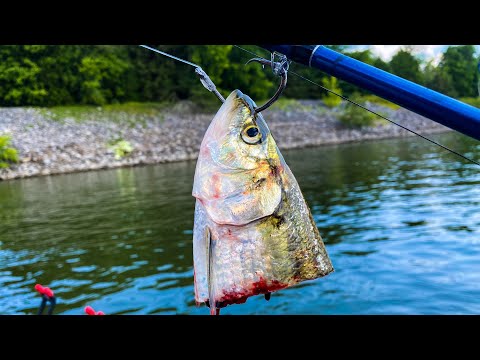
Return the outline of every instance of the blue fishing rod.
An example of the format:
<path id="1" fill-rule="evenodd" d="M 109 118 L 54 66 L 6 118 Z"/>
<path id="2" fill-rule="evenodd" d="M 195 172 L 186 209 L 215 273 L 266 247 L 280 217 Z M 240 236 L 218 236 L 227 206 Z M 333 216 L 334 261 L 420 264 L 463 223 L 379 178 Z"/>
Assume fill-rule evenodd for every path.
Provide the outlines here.
<path id="1" fill-rule="evenodd" d="M 328 74 L 365 89 L 376 95 L 450 128 L 480 141 L 480 109 L 400 77 L 379 69 L 320 45 L 259 45 L 270 52 L 276 52 L 284 55 L 290 60 L 314 68 L 321 70 Z"/>

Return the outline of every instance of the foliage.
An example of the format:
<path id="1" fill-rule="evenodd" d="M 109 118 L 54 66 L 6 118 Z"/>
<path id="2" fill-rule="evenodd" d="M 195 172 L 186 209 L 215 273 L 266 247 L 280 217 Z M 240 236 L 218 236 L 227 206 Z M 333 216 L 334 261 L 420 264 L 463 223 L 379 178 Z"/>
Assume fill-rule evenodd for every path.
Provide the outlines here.
<path id="1" fill-rule="evenodd" d="M 102 104 L 125 100 L 124 81 L 123 75 L 129 66 L 127 61 L 123 59 L 123 48 L 116 46 L 84 45 L 1 45 L 0 50 L 0 105 L 7 106 L 14 106 L 27 105 L 42 106 L 70 104 Z"/>
<path id="2" fill-rule="evenodd" d="M 463 98 L 460 98 L 459 100 L 475 107 L 480 108 L 480 97 L 467 97 Z"/>
<path id="3" fill-rule="evenodd" d="M 119 81 L 122 75 L 128 67 L 127 63 L 110 55 L 99 55 L 95 56 L 89 56 L 82 58 L 78 69 L 81 76 L 82 82 L 80 83 L 81 103 L 90 104 L 102 105 L 120 100 L 124 97 L 125 91 Z"/>
<path id="4" fill-rule="evenodd" d="M 366 102 L 378 104 L 392 109 L 395 110 L 400 108 L 400 106 L 387 100 L 372 94 L 367 94 L 369 95 L 353 96 L 352 99 L 356 99 L 355 101 L 359 100 L 357 101 L 360 103 L 366 103 Z"/>
<path id="5" fill-rule="evenodd" d="M 108 147 L 112 150 L 113 150 L 115 155 L 115 159 L 118 160 L 126 156 L 132 152 L 134 148 L 133 147 L 129 141 L 120 138 L 114 140 L 109 143 Z"/>
<path id="6" fill-rule="evenodd" d="M 289 76 L 288 79 L 287 86 L 281 97 L 301 99 L 320 99 L 327 93 L 320 88 L 315 86 L 308 82 L 295 76 Z M 327 76 L 316 69 L 300 65 L 293 62 L 290 66 L 290 70 L 293 71 L 303 77 L 307 78 L 315 83 L 322 84 L 322 79 Z"/>
<path id="7" fill-rule="evenodd" d="M 372 53 L 369 49 L 361 51 L 357 51 L 346 53 L 346 55 L 360 61 L 373 66 L 376 59 Z"/>
<path id="8" fill-rule="evenodd" d="M 346 55 L 360 61 L 386 71 L 391 72 L 390 65 L 378 57 L 377 59 L 369 49 L 361 51 L 347 52 L 344 54 Z M 368 90 L 365 90 L 347 82 L 343 81 L 339 81 L 339 85 L 343 92 L 347 97 L 355 93 L 360 94 L 369 94 Z"/>
<path id="9" fill-rule="evenodd" d="M 219 91 L 222 87 L 223 75 L 230 67 L 229 55 L 233 49 L 231 45 L 220 46 L 216 45 L 199 45 L 192 48 L 191 59 L 192 62 L 198 64 L 202 64 L 202 68 L 216 85 Z"/>
<path id="10" fill-rule="evenodd" d="M 352 127 L 365 127 L 372 126 L 376 125 L 379 121 L 379 117 L 353 104 L 349 103 L 345 105 L 344 110 L 338 118 L 341 122 L 347 126 Z M 361 104 L 361 100 L 360 102 L 359 99 L 355 99 L 356 102 Z"/>
<path id="11" fill-rule="evenodd" d="M 188 100 L 209 111 L 218 108 L 218 99 L 204 88 L 195 74 L 193 67 L 135 45 L 0 45 L 0 106 L 41 106 L 104 105 L 130 102 L 167 103 Z M 452 46 L 446 49 L 438 66 L 431 62 L 426 64 L 412 54 L 411 49 L 404 47 L 388 63 L 375 56 L 370 50 L 350 51 L 348 47 L 336 45 L 327 46 L 361 61 L 454 97 L 473 97 L 478 95 L 478 72 L 476 67 L 479 60 L 472 45 Z M 259 105 L 271 97 L 275 91 L 279 80 L 268 67 L 263 68 L 255 63 L 244 66 L 247 60 L 254 57 L 231 45 L 151 45 L 154 47 L 199 65 L 207 72 L 225 98 L 232 90 L 238 89 L 247 94 Z M 289 76 L 288 85 L 281 98 L 300 99 L 325 99 L 330 106 L 337 106 L 341 101 L 332 95 L 295 76 Z M 367 91 L 341 80 L 336 80 L 316 69 L 293 63 L 289 69 L 319 84 L 324 84 L 348 97 L 356 93 L 368 95 Z M 240 45 L 245 49 L 263 57 L 269 58 L 269 53 L 260 47 L 251 45 Z"/>
<path id="12" fill-rule="evenodd" d="M 458 93 L 453 85 L 453 81 L 451 75 L 443 69 L 441 67 L 435 66 L 430 62 L 425 65 L 424 71 L 424 81 L 426 87 L 444 94 L 454 97 L 458 97 Z"/>
<path id="13" fill-rule="evenodd" d="M 343 94 L 339 86 L 338 88 L 338 83 L 337 78 L 333 77 L 327 77 L 322 79 L 322 82 L 325 87 L 331 90 L 340 95 Z M 324 103 L 329 107 L 335 107 L 339 105 L 342 101 L 342 99 L 338 96 L 330 92 L 327 93 L 327 94 L 322 97 Z"/>
<path id="14" fill-rule="evenodd" d="M 150 102 L 163 101 L 170 101 L 189 97 L 188 88 L 194 84 L 196 80 L 189 71 L 190 69 L 185 65 L 138 46 L 125 46 L 125 51 L 129 60 L 130 65 L 125 86 L 127 96 L 130 101 L 146 101 Z M 154 45 L 152 46 L 179 57 L 183 57 L 187 56 L 186 47 L 181 47 Z M 190 76 L 182 76 L 185 72 Z"/>
<path id="15" fill-rule="evenodd" d="M 444 74 L 445 77 L 450 77 L 451 80 L 445 92 L 453 96 L 457 96 L 470 97 L 478 95 L 477 90 L 478 73 L 477 68 L 478 59 L 475 58 L 475 48 L 471 45 L 464 45 L 462 46 L 449 46 L 443 55 L 438 68 L 440 72 Z"/>
<path id="16" fill-rule="evenodd" d="M 405 49 L 400 49 L 392 58 L 389 64 L 391 72 L 396 75 L 419 84 L 423 84 L 423 77 L 420 68 L 420 60 L 418 59 L 407 50 Z"/>
<path id="17" fill-rule="evenodd" d="M 259 105 L 260 105 L 274 94 L 279 83 L 279 79 L 275 76 L 270 68 L 266 67 L 263 69 L 261 65 L 257 63 L 252 63 L 245 65 L 246 61 L 254 56 L 250 56 L 236 48 L 232 48 L 228 56 L 229 66 L 228 71 L 223 72 L 223 79 L 221 83 L 221 87 L 224 91 L 224 95 L 228 95 L 233 90 L 238 89 L 249 96 Z M 242 45 L 242 48 L 259 54 L 258 47 L 250 45 Z M 260 52 L 260 56 L 268 56 Z"/>
<path id="18" fill-rule="evenodd" d="M 384 61 L 380 58 L 377 58 L 373 61 L 372 65 L 375 67 L 388 72 L 391 72 L 391 69 L 390 64 Z"/>
<path id="19" fill-rule="evenodd" d="M 39 80 L 39 74 L 41 70 L 34 60 L 36 51 L 39 51 L 38 46 L 22 46 L 16 46 L 10 45 L 0 47 L 0 97 L 4 105 L 11 105 L 16 106 L 24 104 L 34 103 L 43 99 L 47 94 L 45 87 Z"/>
<path id="20" fill-rule="evenodd" d="M 19 161 L 18 154 L 17 150 L 15 148 L 11 147 L 10 148 L 11 136 L 7 134 L 5 135 L 0 135 L 0 168 L 7 168 L 12 163 L 16 163 Z"/>

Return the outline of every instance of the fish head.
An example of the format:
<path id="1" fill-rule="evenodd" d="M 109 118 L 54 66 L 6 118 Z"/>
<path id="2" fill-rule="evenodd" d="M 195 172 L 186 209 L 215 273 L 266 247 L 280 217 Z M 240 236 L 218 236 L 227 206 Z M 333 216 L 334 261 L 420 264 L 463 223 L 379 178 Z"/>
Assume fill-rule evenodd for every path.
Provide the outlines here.
<path id="1" fill-rule="evenodd" d="M 266 123 L 261 114 L 254 111 L 256 105 L 252 99 L 238 90 L 234 90 L 227 98 L 216 114 L 206 132 L 201 145 L 197 163 L 192 194 L 203 203 L 212 219 L 217 223 L 237 225 L 244 224 L 272 213 L 281 201 L 281 179 L 280 175 L 283 160 L 273 137 Z"/>
<path id="2" fill-rule="evenodd" d="M 204 161 L 210 161 L 217 166 L 235 169 L 253 169 L 258 167 L 258 161 L 268 161 L 273 164 L 278 158 L 278 153 L 275 142 L 266 123 L 261 114 L 255 114 L 254 110 L 256 106 L 255 102 L 248 96 L 244 94 L 239 90 L 234 90 L 227 98 L 218 111 L 207 131 L 201 144 L 199 160 Z"/>

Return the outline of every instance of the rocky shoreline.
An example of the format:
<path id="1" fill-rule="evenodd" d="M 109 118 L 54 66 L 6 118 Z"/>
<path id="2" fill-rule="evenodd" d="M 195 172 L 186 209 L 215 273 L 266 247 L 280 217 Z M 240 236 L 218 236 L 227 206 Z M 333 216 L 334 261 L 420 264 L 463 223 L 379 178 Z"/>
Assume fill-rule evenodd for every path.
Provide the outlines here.
<path id="1" fill-rule="evenodd" d="M 128 113 L 119 114 L 114 121 L 105 118 L 100 114 L 89 120 L 78 121 L 72 118 L 53 119 L 46 113 L 33 108 L 0 108 L 0 135 L 8 133 L 12 136 L 12 146 L 18 150 L 20 162 L 0 171 L 0 180 L 102 169 L 196 159 L 202 138 L 214 114 L 204 114 L 195 112 L 193 108 L 167 111 L 161 114 L 141 116 L 138 121 L 132 122 Z M 365 140 L 409 136 L 413 134 L 390 123 L 383 123 L 377 126 L 365 128 L 349 128 L 336 119 L 342 108 L 328 109 L 318 101 L 306 101 L 298 101 L 298 106 L 268 109 L 263 113 L 280 149 L 288 149 Z M 429 134 L 451 130 L 405 109 L 393 110 L 389 108 L 371 104 L 370 107 L 385 114 L 391 119 L 421 134 Z M 133 149 L 125 157 L 117 158 L 111 143 L 120 139 L 127 141 Z"/>

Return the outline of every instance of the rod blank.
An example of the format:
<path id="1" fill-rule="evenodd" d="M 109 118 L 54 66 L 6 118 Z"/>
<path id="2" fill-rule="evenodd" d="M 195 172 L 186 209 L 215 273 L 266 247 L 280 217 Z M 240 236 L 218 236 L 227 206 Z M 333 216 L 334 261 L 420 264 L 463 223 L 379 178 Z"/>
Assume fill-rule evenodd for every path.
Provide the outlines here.
<path id="1" fill-rule="evenodd" d="M 272 52 L 276 51 L 285 55 L 291 60 L 323 71 L 331 75 L 367 90 L 378 96 L 397 104 L 416 113 L 480 141 L 480 109 L 467 104 L 440 93 L 347 56 L 339 53 L 324 46 L 306 45 L 259 45 L 267 50 Z"/>

